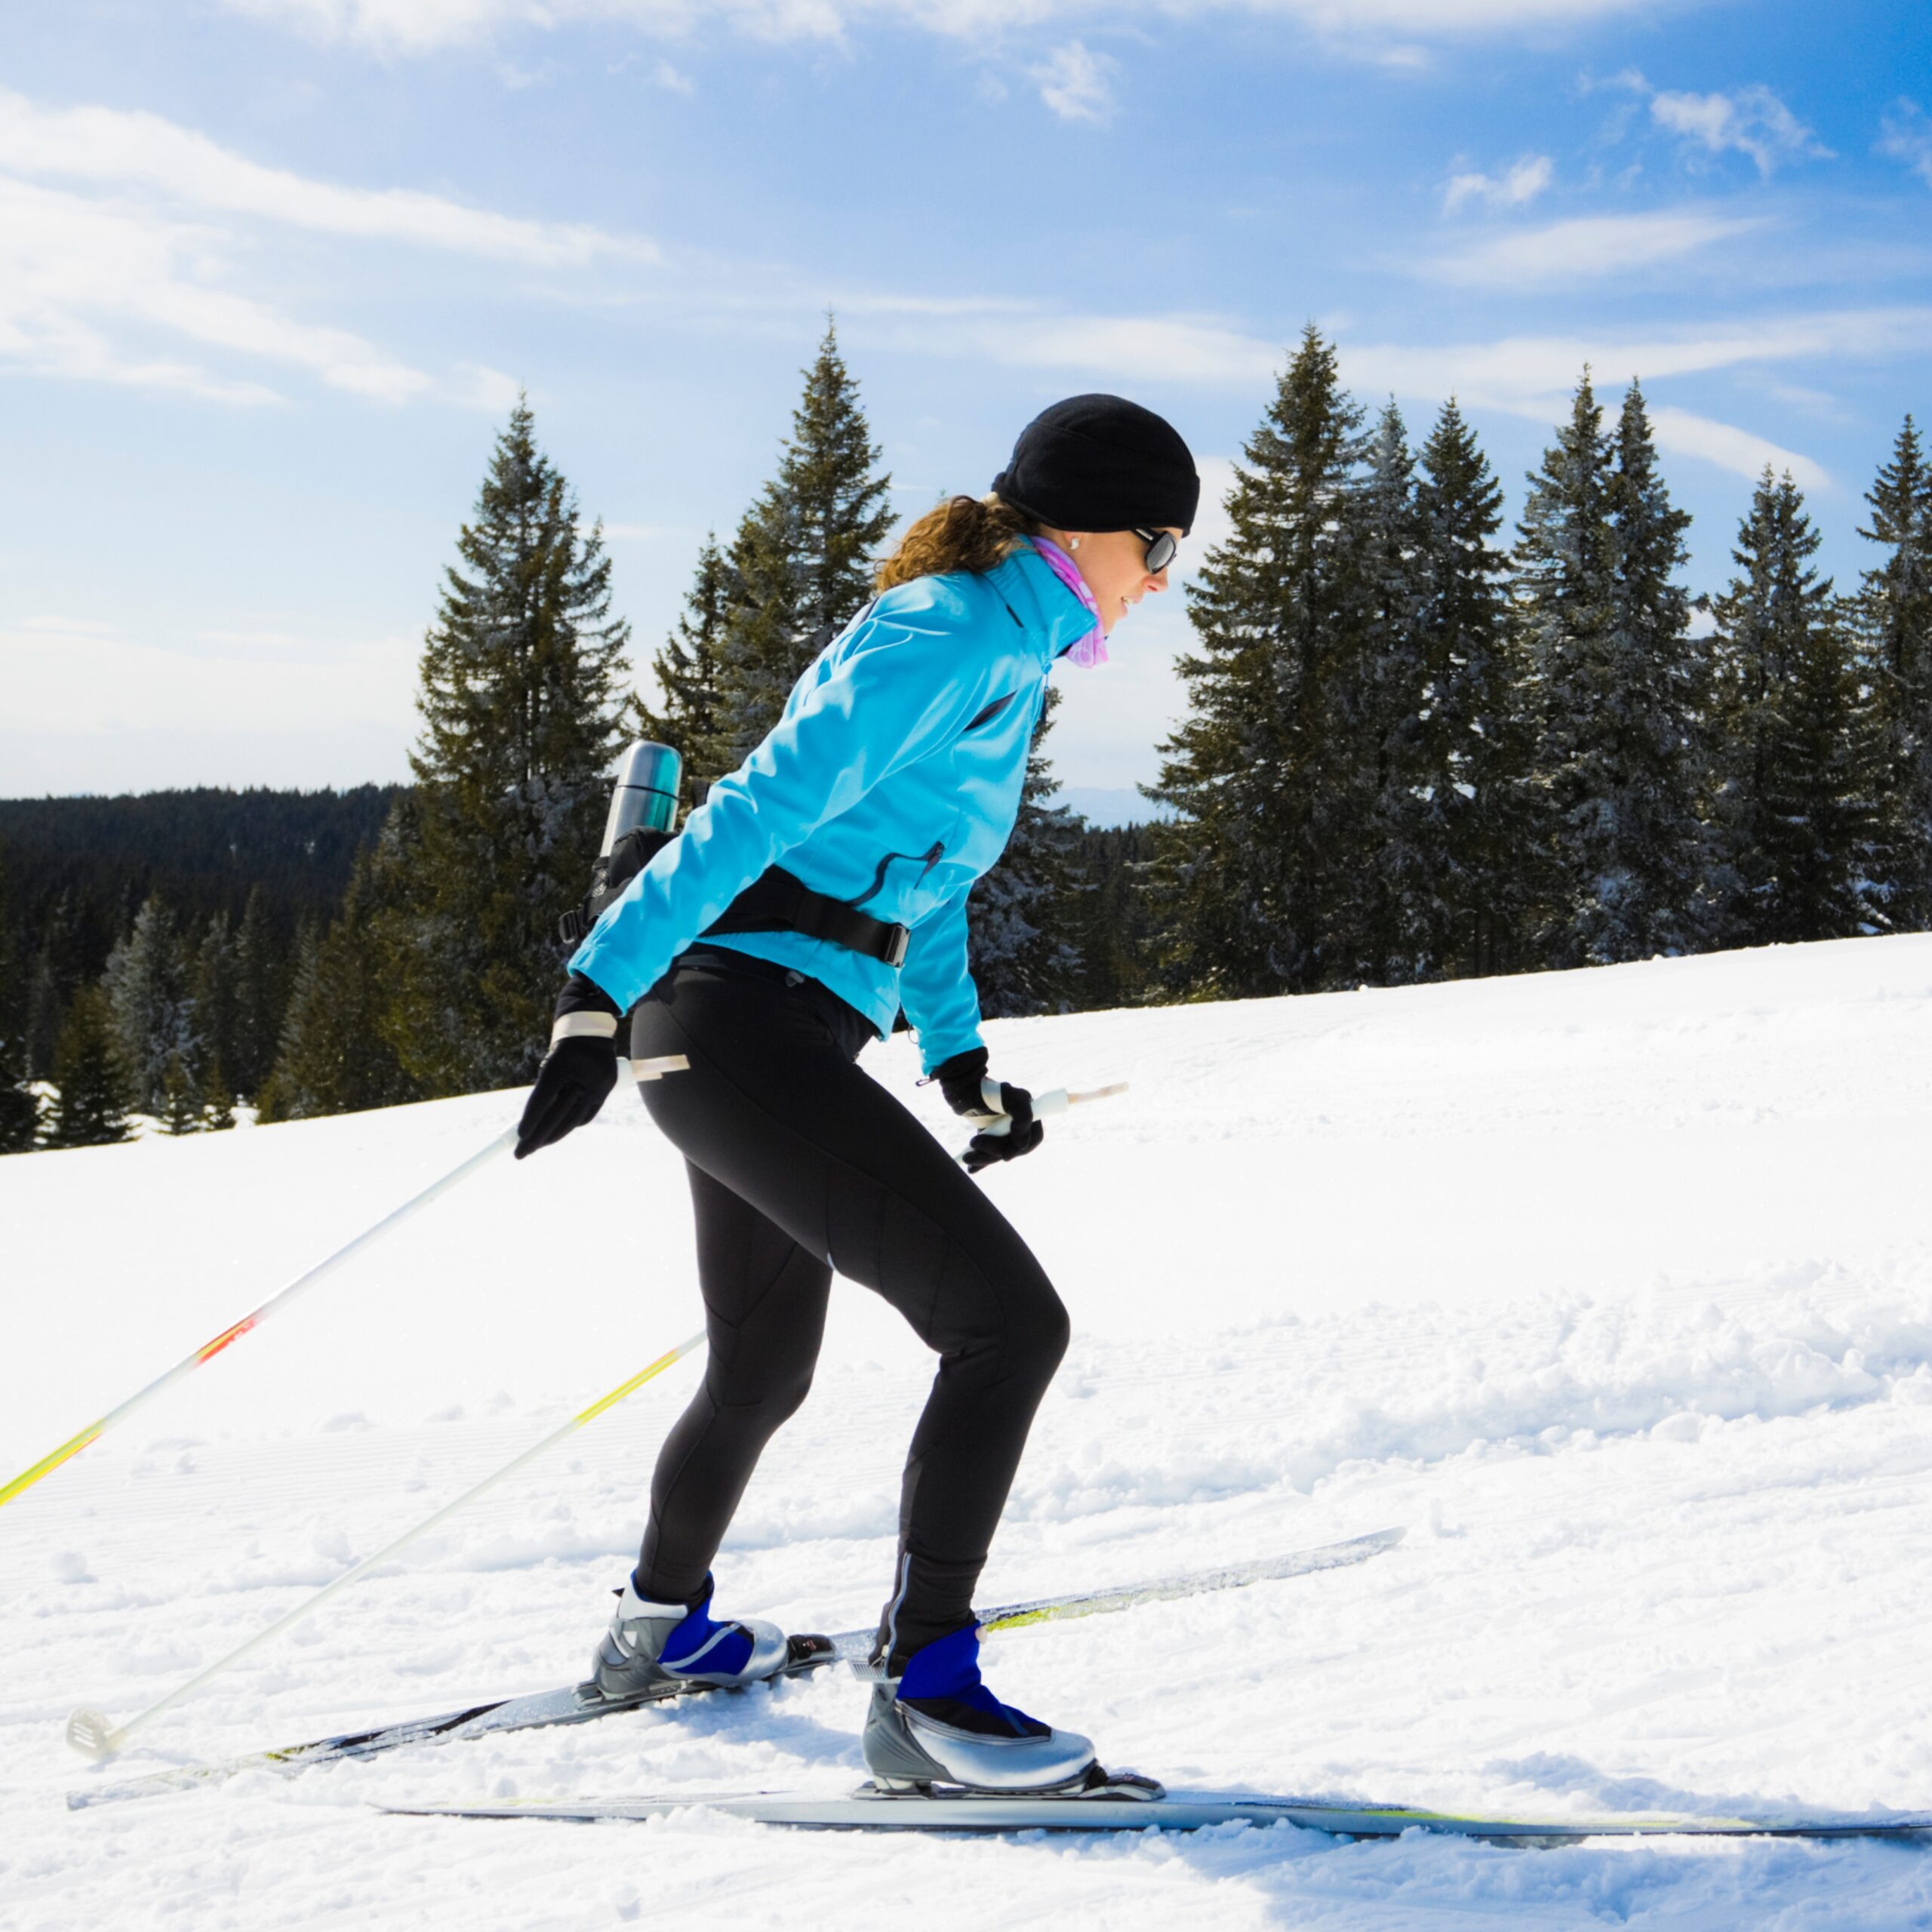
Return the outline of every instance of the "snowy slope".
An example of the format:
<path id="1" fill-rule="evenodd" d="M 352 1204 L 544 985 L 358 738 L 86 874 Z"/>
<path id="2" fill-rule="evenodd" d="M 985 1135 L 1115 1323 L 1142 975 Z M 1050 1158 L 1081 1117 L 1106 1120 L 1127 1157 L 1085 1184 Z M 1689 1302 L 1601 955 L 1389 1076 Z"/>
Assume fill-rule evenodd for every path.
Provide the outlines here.
<path id="1" fill-rule="evenodd" d="M 1204 1565 L 1406 1523 L 1407 1545 L 1360 1568 L 1000 1639 L 989 1663 L 1002 1694 L 1095 1734 L 1107 1757 L 1181 1782 L 1538 1812 L 1932 1805 L 1932 939 L 1915 937 L 1390 992 L 1014 1023 L 993 1029 L 998 1070 L 1036 1086 L 1131 1078 L 1133 1095 L 1057 1126 L 1044 1153 L 986 1183 L 1045 1258 L 1075 1314 L 1077 1340 L 1037 1429 L 983 1592 L 988 1602 Z M 1350 1846 L 1284 1828 L 1153 1843 L 914 1842 L 775 1833 L 702 1815 L 601 1831 L 383 1819 L 370 1801 L 853 1783 L 863 1687 L 831 1675 L 776 1691 L 69 1815 L 69 1786 L 575 1677 L 632 1554 L 654 1446 L 697 1371 L 683 1364 L 492 1500 L 149 1730 L 105 1774 L 71 1757 L 59 1729 L 77 1702 L 128 1716 L 699 1325 L 681 1170 L 629 1097 L 540 1160 L 500 1164 L 0 1515 L 0 1927 L 703 1925 L 1245 1927 L 1932 1926 L 1932 1851 L 1868 1844 L 1589 1845 L 1534 1854 L 1422 1838 Z M 498 1131 L 521 1102 L 509 1094 L 227 1136 L 0 1161 L 6 1348 L 0 1359 L 0 1472 L 10 1474 Z M 720 1566 L 721 1603 L 818 1628 L 868 1622 L 887 1586 L 897 1465 L 929 1366 L 891 1315 L 842 1287 L 816 1390 L 758 1477 Z M 952 1140 L 902 1041 L 866 1061 Z"/>

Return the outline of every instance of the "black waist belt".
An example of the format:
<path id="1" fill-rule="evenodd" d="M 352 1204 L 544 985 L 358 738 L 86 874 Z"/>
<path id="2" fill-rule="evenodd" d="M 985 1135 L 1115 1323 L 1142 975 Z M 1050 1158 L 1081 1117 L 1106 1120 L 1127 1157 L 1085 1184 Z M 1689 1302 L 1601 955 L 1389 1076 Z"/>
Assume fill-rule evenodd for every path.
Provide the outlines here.
<path id="1" fill-rule="evenodd" d="M 817 891 L 782 867 L 774 865 L 745 888 L 700 937 L 743 933 L 792 931 L 845 947 L 897 969 L 903 964 L 911 934 L 908 927 L 880 920 L 842 901 Z"/>

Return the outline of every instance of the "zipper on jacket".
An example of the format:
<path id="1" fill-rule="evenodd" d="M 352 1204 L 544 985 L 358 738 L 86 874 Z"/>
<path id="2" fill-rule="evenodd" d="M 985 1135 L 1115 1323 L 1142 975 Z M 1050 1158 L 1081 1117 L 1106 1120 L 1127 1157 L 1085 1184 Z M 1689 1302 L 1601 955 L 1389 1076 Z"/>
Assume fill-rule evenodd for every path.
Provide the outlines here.
<path id="1" fill-rule="evenodd" d="M 937 841 L 924 854 L 887 854 L 880 860 L 869 888 L 863 894 L 845 903 L 856 909 L 862 907 L 882 890 L 889 866 L 896 860 L 921 861 L 921 867 L 918 880 L 923 880 L 943 857 L 945 849 L 943 841 Z"/>

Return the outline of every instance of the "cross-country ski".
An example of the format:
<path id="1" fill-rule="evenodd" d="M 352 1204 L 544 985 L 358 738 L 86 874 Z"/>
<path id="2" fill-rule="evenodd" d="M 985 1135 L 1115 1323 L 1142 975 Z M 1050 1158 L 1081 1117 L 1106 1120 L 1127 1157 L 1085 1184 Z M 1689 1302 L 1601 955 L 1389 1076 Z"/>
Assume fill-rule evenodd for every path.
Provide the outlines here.
<path id="1" fill-rule="evenodd" d="M 212 1763 L 178 1766 L 122 1783 L 106 1783 L 69 1791 L 66 1802 L 73 1808 L 205 1786 L 253 1769 L 293 1771 L 332 1761 L 366 1759 L 414 1745 L 472 1740 L 509 1731 L 583 1724 L 718 1687 L 664 1680 L 626 1694 L 608 1697 L 591 1681 L 534 1694 L 493 1700 L 428 1717 L 404 1719 Z M 1003 1606 L 982 1614 L 978 1627 L 988 1635 L 1346 1567 L 1397 1546 L 1404 1532 L 1392 1527 L 1313 1549 L 1203 1572 Z M 773 1680 L 796 1677 L 836 1662 L 858 1666 L 869 1656 L 872 1632 L 853 1629 L 831 1636 L 792 1635 L 786 1664 Z"/>
<path id="2" fill-rule="evenodd" d="M 885 1792 L 866 1786 L 845 1797 L 782 1792 L 678 1795 L 571 1801 L 514 1800 L 494 1804 L 389 1804 L 382 1807 L 393 1817 L 592 1823 L 653 1821 L 699 1810 L 764 1825 L 820 1830 L 988 1833 L 1164 1832 L 1190 1832 L 1234 1824 L 1266 1828 L 1283 1824 L 1347 1838 L 1389 1838 L 1414 1830 L 1517 1847 L 1549 1847 L 1603 1838 L 1922 1838 L 1932 1832 L 1932 1813 L 1840 1817 L 1770 1814 L 1758 1818 L 1644 1815 L 1537 1817 L 1445 1813 L 1408 1806 L 1165 1789 L 1152 1788 L 1061 1796 L 1004 1795 L 963 1792 Z"/>

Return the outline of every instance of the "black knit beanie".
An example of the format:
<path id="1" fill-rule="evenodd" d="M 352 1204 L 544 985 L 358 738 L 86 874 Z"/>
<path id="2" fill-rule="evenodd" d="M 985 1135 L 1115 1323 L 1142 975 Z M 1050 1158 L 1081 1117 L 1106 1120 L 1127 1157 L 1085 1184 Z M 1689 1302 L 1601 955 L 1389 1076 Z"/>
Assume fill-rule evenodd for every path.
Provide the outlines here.
<path id="1" fill-rule="evenodd" d="M 1102 392 L 1070 397 L 1046 409 L 1022 431 L 1008 465 L 992 481 L 993 492 L 1055 528 L 1095 532 L 1162 526 L 1189 531 L 1198 505 L 1200 482 L 1189 450 L 1177 432 L 1161 417 L 1124 398 Z"/>

